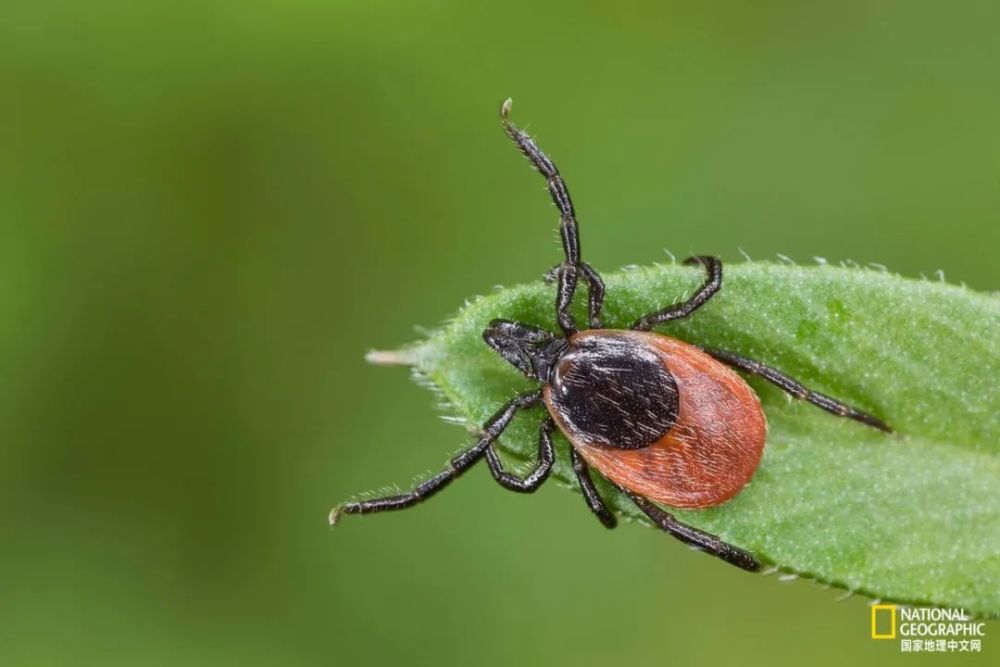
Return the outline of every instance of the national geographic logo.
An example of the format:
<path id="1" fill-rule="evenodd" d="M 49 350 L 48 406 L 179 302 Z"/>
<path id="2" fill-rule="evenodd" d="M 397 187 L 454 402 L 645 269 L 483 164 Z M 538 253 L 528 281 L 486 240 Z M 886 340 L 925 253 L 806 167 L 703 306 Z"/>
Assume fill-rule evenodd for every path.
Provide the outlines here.
<path id="1" fill-rule="evenodd" d="M 975 620 L 962 609 L 899 606 L 892 604 L 873 604 L 871 608 L 871 638 L 878 640 L 899 640 L 900 651 L 916 653 L 981 652 L 983 638 L 985 634 L 985 622 Z"/>
<path id="2" fill-rule="evenodd" d="M 896 605 L 871 605 L 871 639 L 896 639 L 897 609 Z M 881 619 L 881 632 L 879 629 Z"/>

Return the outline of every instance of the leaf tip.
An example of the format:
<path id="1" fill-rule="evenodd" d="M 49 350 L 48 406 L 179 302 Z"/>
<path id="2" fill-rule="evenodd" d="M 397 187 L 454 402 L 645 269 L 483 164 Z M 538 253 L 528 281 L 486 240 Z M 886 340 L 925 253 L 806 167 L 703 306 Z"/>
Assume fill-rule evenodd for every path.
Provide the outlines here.
<path id="1" fill-rule="evenodd" d="M 328 516 L 328 523 L 331 528 L 335 527 L 338 523 L 342 512 L 342 505 L 336 505 L 330 512 Z"/>
<path id="2" fill-rule="evenodd" d="M 416 359 L 412 349 L 406 349 L 385 351 L 379 350 L 371 350 L 365 354 L 365 360 L 371 364 L 381 366 L 411 366 L 416 363 Z"/>

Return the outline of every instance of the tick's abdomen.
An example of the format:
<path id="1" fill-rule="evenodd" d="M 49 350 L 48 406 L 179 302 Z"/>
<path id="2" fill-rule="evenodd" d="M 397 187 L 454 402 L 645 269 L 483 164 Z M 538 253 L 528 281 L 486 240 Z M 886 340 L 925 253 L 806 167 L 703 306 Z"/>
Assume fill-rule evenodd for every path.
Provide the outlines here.
<path id="1" fill-rule="evenodd" d="M 657 502 L 678 507 L 704 507 L 721 504 L 740 491 L 751 478 L 762 456 L 767 425 L 757 396 L 736 373 L 697 348 L 679 340 L 643 331 L 589 330 L 570 337 L 568 347 L 543 395 L 549 412 L 583 458 L 613 482 Z"/>

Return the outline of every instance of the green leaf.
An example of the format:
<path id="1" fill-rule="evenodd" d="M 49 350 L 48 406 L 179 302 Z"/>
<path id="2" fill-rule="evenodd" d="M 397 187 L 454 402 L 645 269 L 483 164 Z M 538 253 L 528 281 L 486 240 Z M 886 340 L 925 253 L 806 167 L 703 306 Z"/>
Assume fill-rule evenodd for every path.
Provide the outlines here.
<path id="1" fill-rule="evenodd" d="M 712 509 L 674 512 L 681 520 L 721 536 L 781 570 L 889 601 L 959 607 L 978 615 L 1000 615 L 1000 394 L 997 390 L 1000 348 L 1000 298 L 937 282 L 912 280 L 873 270 L 750 263 L 726 266 L 724 290 L 690 319 L 661 327 L 659 331 L 689 342 L 736 351 L 777 367 L 810 386 L 883 418 L 899 433 L 890 436 L 791 399 L 754 377 L 748 381 L 761 397 L 770 427 L 764 458 L 751 483 L 729 503 Z M 540 281 L 471 300 L 454 319 L 423 342 L 373 361 L 405 361 L 442 393 L 458 417 L 472 428 L 484 422 L 503 401 L 533 386 L 482 342 L 481 331 L 492 318 L 505 317 L 554 329 L 553 288 Z M 607 275 L 606 327 L 626 327 L 635 317 L 680 299 L 701 284 L 701 269 L 671 265 L 628 270 Z M 535 458 L 537 415 L 516 419 L 502 439 L 503 450 L 520 461 Z M 637 509 L 605 483 L 601 489 L 619 513 L 641 518 Z M 554 475 L 572 480 L 563 440 Z"/>

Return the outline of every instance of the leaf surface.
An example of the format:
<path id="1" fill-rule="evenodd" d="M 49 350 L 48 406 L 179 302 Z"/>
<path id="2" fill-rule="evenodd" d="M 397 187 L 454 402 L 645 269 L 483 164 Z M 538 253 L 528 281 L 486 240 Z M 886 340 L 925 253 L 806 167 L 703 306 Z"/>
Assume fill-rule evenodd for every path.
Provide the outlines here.
<path id="1" fill-rule="evenodd" d="M 1000 616 L 1000 399 L 997 391 L 1000 351 L 1000 298 L 939 282 L 913 280 L 873 270 L 750 263 L 725 266 L 724 289 L 690 319 L 660 327 L 658 331 L 692 343 L 735 351 L 781 369 L 807 385 L 885 419 L 898 433 L 890 436 L 792 399 L 760 379 L 747 378 L 762 400 L 770 427 L 764 458 L 751 483 L 726 505 L 704 510 L 674 511 L 681 520 L 719 535 L 779 569 L 884 600 L 959 607 L 978 615 Z M 534 387 L 481 341 L 481 331 L 491 319 L 502 316 L 555 330 L 552 286 L 537 282 L 473 299 L 445 326 L 396 355 L 441 392 L 457 416 L 474 429 L 515 393 Z M 606 327 L 625 327 L 637 317 L 689 295 L 703 280 L 700 268 L 659 264 L 605 275 L 608 291 L 604 314 Z M 534 460 L 539 412 L 517 419 L 500 440 L 505 453 L 519 461 Z M 604 483 L 600 489 L 617 512 L 644 520 L 634 505 Z M 568 482 L 573 479 L 562 438 L 554 475 Z"/>

